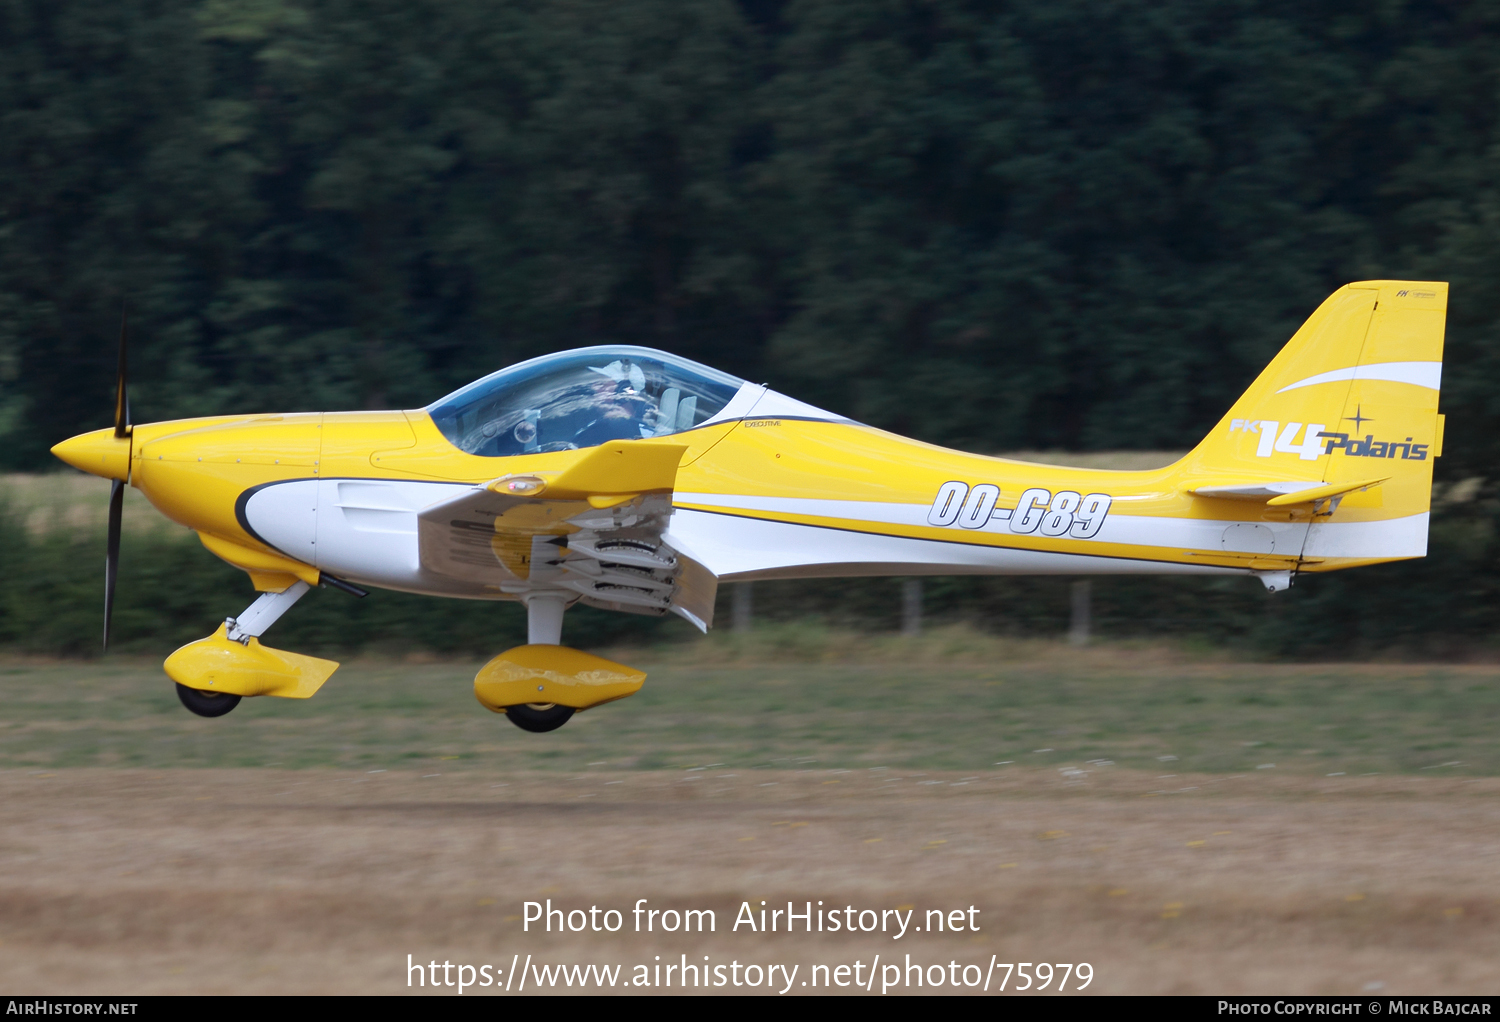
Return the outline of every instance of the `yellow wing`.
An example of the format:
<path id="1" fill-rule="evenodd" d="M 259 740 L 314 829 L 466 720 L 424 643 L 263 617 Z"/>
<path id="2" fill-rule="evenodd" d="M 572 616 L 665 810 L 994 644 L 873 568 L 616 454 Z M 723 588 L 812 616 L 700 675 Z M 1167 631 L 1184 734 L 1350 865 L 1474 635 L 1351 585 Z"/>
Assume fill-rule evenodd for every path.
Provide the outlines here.
<path id="1" fill-rule="evenodd" d="M 419 559 L 424 570 L 517 596 L 554 589 L 594 607 L 657 615 L 675 612 L 705 631 L 711 624 L 717 581 L 711 573 L 663 540 L 672 514 L 672 485 L 684 447 L 623 441 L 601 445 L 558 472 L 503 476 L 485 485 L 472 487 L 423 510 L 418 516 Z"/>

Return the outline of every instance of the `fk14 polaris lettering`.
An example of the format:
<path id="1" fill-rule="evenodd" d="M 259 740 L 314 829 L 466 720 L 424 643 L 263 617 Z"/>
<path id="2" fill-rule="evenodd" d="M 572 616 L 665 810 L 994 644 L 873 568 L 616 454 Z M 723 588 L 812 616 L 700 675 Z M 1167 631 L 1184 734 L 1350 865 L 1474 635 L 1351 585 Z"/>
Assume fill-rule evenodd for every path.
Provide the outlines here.
<path id="1" fill-rule="evenodd" d="M 1283 429 L 1281 422 L 1276 420 L 1242 419 L 1232 419 L 1231 432 L 1241 431 L 1259 435 L 1256 457 L 1270 457 L 1275 453 L 1296 453 L 1301 460 L 1315 460 L 1325 453 L 1321 439 L 1325 425 L 1321 423 L 1288 422 Z"/>
<path id="2" fill-rule="evenodd" d="M 928 514 L 928 524 L 941 527 L 956 526 L 968 529 L 980 529 L 992 521 L 1008 521 L 1011 533 L 1089 539 L 1099 534 L 1114 498 L 1102 493 L 1083 494 L 1069 490 L 1054 492 L 1041 488 L 1029 488 L 1022 493 L 1014 510 L 996 508 L 1001 492 L 997 484 L 981 483 L 971 487 L 964 481 L 948 481 L 940 487 Z"/>
<path id="3" fill-rule="evenodd" d="M 1379 458 L 1425 461 L 1429 457 L 1430 444 L 1416 444 L 1410 435 L 1403 440 L 1377 441 L 1372 433 L 1361 439 L 1351 439 L 1348 433 L 1326 432 L 1323 423 L 1288 422 L 1285 427 L 1277 420 L 1233 419 L 1230 432 L 1241 431 L 1259 435 L 1256 456 L 1269 458 L 1275 453 L 1294 453 L 1304 460 L 1313 460 L 1340 450 L 1348 457 Z"/>
<path id="4" fill-rule="evenodd" d="M 1412 444 L 1413 437 L 1405 437 L 1404 442 L 1392 441 L 1375 441 L 1373 434 L 1352 441 L 1346 433 L 1320 432 L 1317 437 L 1324 438 L 1326 444 L 1324 452 L 1330 454 L 1336 450 L 1342 450 L 1347 457 L 1378 458 L 1397 458 L 1399 452 L 1399 459 L 1425 461 L 1428 457 L 1430 444 Z"/>

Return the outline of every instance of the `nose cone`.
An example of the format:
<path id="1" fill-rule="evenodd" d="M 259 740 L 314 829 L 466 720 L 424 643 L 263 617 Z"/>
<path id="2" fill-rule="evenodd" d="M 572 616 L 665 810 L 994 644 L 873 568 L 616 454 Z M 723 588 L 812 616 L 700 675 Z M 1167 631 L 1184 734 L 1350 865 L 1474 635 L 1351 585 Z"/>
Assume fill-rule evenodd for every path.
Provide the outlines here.
<path id="1" fill-rule="evenodd" d="M 106 478 L 127 481 L 130 469 L 131 441 L 129 437 L 117 438 L 112 427 L 75 436 L 51 448 L 51 452 L 61 460 L 82 471 Z"/>

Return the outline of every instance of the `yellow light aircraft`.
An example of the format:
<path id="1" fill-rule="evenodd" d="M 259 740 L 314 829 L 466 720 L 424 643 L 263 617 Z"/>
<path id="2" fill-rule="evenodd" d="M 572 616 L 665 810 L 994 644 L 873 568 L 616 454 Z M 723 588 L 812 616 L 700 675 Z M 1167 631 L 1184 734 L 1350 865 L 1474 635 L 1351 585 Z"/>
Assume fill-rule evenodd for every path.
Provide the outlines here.
<path id="1" fill-rule="evenodd" d="M 262 596 L 208 637 L 176 650 L 164 665 L 186 707 L 204 716 L 221 716 L 246 696 L 310 697 L 339 665 L 263 646 L 258 638 L 312 586 L 325 584 L 363 596 L 365 586 L 456 598 L 521 601 L 528 610 L 528 644 L 502 653 L 481 669 L 474 684 L 479 701 L 528 731 L 551 731 L 578 711 L 635 693 L 645 674 L 560 645 L 564 609 L 576 603 L 649 615 L 677 614 L 705 631 L 711 625 L 717 584 L 724 580 L 933 574 L 1243 574 L 1283 591 L 1296 574 L 1425 556 L 1433 459 L 1441 453 L 1443 418 L 1437 413 L 1447 292 L 1444 282 L 1373 281 L 1350 284 L 1328 297 L 1201 444 L 1178 462 L 1160 470 L 1123 472 L 1054 467 L 962 453 L 898 437 L 662 351 L 626 346 L 591 347 L 545 356 L 498 371 L 420 410 L 209 417 L 132 426 L 128 423 L 123 326 L 114 427 L 70 438 L 52 450 L 69 465 L 113 480 L 106 585 L 106 646 L 115 582 L 123 485 L 135 485 L 166 517 L 197 531 L 208 550 L 247 573 Z"/>

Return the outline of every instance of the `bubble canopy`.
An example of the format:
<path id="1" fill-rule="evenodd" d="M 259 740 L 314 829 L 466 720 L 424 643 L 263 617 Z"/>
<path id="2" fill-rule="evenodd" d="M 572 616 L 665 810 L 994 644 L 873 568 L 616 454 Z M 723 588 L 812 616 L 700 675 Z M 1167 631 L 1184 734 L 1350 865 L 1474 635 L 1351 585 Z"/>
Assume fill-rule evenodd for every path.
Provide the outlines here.
<path id="1" fill-rule="evenodd" d="M 491 374 L 443 398 L 425 409 L 441 432 L 458 448 L 474 455 L 496 457 L 586 448 L 611 440 L 665 436 L 691 429 L 720 412 L 745 381 L 695 362 L 657 350 L 637 346 L 609 345 L 576 349 L 533 359 Z"/>

